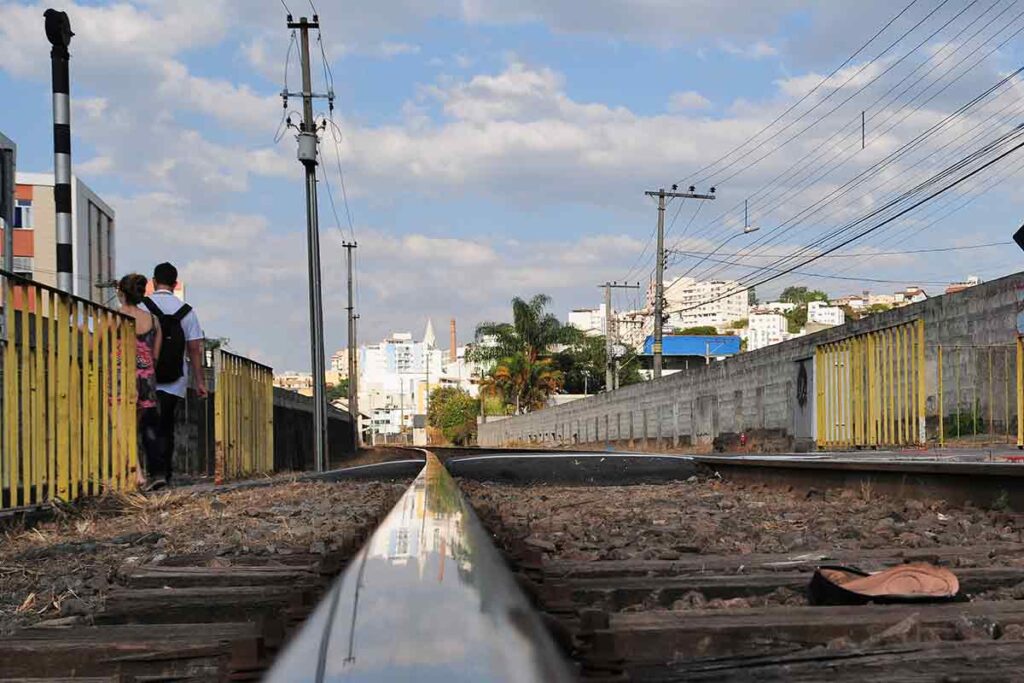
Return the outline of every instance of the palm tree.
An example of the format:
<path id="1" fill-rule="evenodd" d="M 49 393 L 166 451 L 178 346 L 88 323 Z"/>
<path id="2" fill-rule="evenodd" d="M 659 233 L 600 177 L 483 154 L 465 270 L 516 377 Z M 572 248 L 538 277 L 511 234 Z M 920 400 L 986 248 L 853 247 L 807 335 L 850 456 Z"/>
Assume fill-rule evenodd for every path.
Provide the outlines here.
<path id="1" fill-rule="evenodd" d="M 551 358 L 532 359 L 527 355 L 520 352 L 500 360 L 491 372 L 485 384 L 485 391 L 492 392 L 499 391 L 507 404 L 514 405 L 515 415 L 542 408 L 546 405 L 548 397 L 561 389 L 563 378 L 561 371 L 555 368 Z"/>
<path id="2" fill-rule="evenodd" d="M 563 341 L 566 337 L 566 330 L 555 315 L 545 310 L 551 299 L 546 294 L 537 294 L 528 301 L 515 296 L 512 301 L 513 322 L 483 322 L 476 327 L 476 338 L 483 343 L 478 343 L 474 351 L 475 360 L 479 362 L 496 361 L 521 352 L 533 360 L 545 355 L 550 347 Z"/>
<path id="3" fill-rule="evenodd" d="M 478 342 L 472 354 L 473 360 L 491 366 L 481 388 L 490 395 L 501 395 L 506 405 L 513 405 L 516 414 L 542 408 L 550 395 L 560 390 L 563 383 L 562 373 L 556 368 L 549 354 L 551 346 L 568 341 L 575 330 L 563 326 L 556 316 L 546 311 L 551 299 L 546 294 L 537 294 L 527 301 L 518 297 L 512 299 L 513 322 L 485 322 L 477 326 L 476 335 Z"/>

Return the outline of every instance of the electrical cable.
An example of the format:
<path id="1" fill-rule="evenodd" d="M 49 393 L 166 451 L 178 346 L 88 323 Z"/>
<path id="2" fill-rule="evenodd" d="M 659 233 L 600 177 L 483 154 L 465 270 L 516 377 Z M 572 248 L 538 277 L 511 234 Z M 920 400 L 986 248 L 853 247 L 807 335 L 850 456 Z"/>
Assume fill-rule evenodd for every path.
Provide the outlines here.
<path id="1" fill-rule="evenodd" d="M 830 73 L 820 81 L 797 101 L 756 133 L 745 141 L 714 161 L 691 173 L 689 178 L 703 173 L 730 156 L 754 140 L 773 126 L 794 110 L 805 101 L 855 58 L 914 5 L 918 0 L 911 0 L 900 12 L 891 18 L 888 22 Z M 684 179 L 679 180 L 677 184 L 682 185 L 686 184 Z"/>
<path id="2" fill-rule="evenodd" d="M 902 157 L 907 156 L 932 135 L 1020 74 L 1024 68 L 1013 72 L 982 93 L 963 105 L 955 111 L 917 136 L 877 163 L 861 172 L 853 178 L 771 230 L 750 247 L 749 256 L 755 256 L 758 249 L 763 249 L 771 243 L 773 236 L 775 241 L 798 224 L 820 211 L 840 197 L 848 193 L 855 187 L 871 177 L 876 175 Z M 936 152 L 933 151 L 926 159 Z"/>
<path id="3" fill-rule="evenodd" d="M 890 64 L 879 74 L 875 76 L 828 112 L 784 141 L 770 152 L 749 164 L 739 171 L 732 173 L 719 181 L 719 175 L 737 163 L 736 159 L 718 170 L 714 176 L 716 186 L 758 163 L 767 156 L 781 149 L 829 116 L 853 98 L 905 60 L 926 42 L 931 39 L 980 0 L 972 0 L 968 4 L 938 29 L 897 60 Z M 837 93 L 865 70 L 913 32 L 945 5 L 948 0 L 944 0 L 910 29 L 894 41 L 873 59 L 863 65 L 840 86 L 820 100 L 810 109 L 752 149 L 747 155 L 760 148 L 806 116 Z"/>
<path id="4" fill-rule="evenodd" d="M 833 152 L 832 142 L 845 130 L 850 129 L 847 133 L 841 137 L 841 141 L 847 140 L 856 133 L 857 121 L 853 121 L 834 133 L 825 141 L 817 145 L 815 149 L 820 149 L 813 158 L 808 159 L 814 152 L 809 153 L 780 173 L 754 193 L 747 196 L 747 200 L 756 199 L 760 195 L 765 194 L 774 186 L 784 179 L 795 180 L 795 175 L 800 173 L 799 166 L 806 161 L 806 168 L 812 172 L 819 167 L 814 164 L 824 156 Z M 809 175 L 805 175 L 799 182 L 804 183 L 791 189 L 776 199 L 773 205 L 760 213 L 767 213 L 777 208 L 789 199 L 801 193 L 805 188 L 809 188 L 836 170 L 845 159 L 841 158 L 831 167 L 819 172 L 813 180 L 808 180 Z M 873 136 L 874 140 L 879 139 L 940 94 L 965 75 L 968 71 L 1001 47 L 1016 35 L 1019 31 L 1013 34 L 978 60 L 970 67 L 933 95 L 912 110 L 904 114 L 901 119 L 887 129 Z M 1002 12 L 973 34 L 965 43 L 961 43 L 957 49 L 947 55 L 924 74 L 924 78 L 937 68 L 954 54 L 962 49 L 982 31 L 990 25 L 1018 1 L 1014 0 Z M 916 99 L 925 93 L 932 86 L 927 86 L 908 103 L 891 113 L 882 123 L 886 123 L 905 109 Z M 739 202 L 733 207 L 715 218 L 703 232 L 709 233 L 711 225 L 718 222 L 731 212 L 738 210 Z M 952 40 L 960 36 L 967 29 L 995 7 L 995 3 L 962 29 Z M 978 49 L 995 39 L 1006 27 L 1002 27 L 979 45 Z M 876 107 L 900 83 L 898 83 L 885 94 L 871 103 L 870 108 Z M 948 70 L 946 74 L 950 73 L 965 62 L 972 55 L 967 55 Z M 850 158 L 862 148 L 858 145 L 853 153 L 846 155 L 845 160 Z M 892 100 L 894 104 L 908 89 L 905 89 Z M 752 248 L 763 242 L 769 236 L 762 236 Z M 1008 25 L 1016 21 L 1024 14 L 1023 12 L 1015 17 Z M 906 81 L 913 72 L 899 82 Z M 932 85 L 938 84 L 940 76 Z M 915 67 L 915 71 L 924 64 Z M 879 114 L 873 114 L 872 120 Z M 758 208 L 755 203 L 755 210 Z"/>
<path id="5" fill-rule="evenodd" d="M 846 246 L 896 220 L 931 200 L 975 176 L 1024 147 L 1024 142 L 1020 142 L 958 178 L 878 223 L 844 239 L 840 242 L 830 246 L 820 254 L 816 254 L 795 265 L 780 269 L 778 273 L 763 278 L 755 282 L 743 284 L 744 289 L 755 288 L 788 274 L 801 267 L 817 260 Z M 683 312 L 716 302 L 736 292 L 732 291 L 692 307 L 666 312 L 671 313 Z M 933 177 L 937 179 L 946 178 L 948 169 Z M 964 168 L 963 164 L 959 163 L 950 168 Z M 926 182 L 919 185 L 917 189 L 930 184 Z M 1019 136 L 1021 129 L 1020 127 L 1014 131 Z M 992 145 L 987 145 L 983 150 L 989 149 Z M 875 211 L 868 215 L 879 213 Z"/>

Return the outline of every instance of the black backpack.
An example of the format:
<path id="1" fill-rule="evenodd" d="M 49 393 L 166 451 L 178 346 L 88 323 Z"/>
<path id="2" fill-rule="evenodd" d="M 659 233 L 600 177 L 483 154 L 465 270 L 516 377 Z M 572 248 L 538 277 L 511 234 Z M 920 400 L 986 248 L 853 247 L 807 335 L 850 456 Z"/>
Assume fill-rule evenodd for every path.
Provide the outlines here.
<path id="1" fill-rule="evenodd" d="M 183 304 L 174 314 L 166 314 L 148 296 L 142 301 L 154 316 L 158 318 L 161 327 L 162 343 L 160 355 L 156 363 L 155 374 L 158 384 L 167 384 L 175 382 L 183 376 L 183 365 L 186 346 L 186 341 L 182 325 L 182 319 L 193 309 L 187 304 Z"/>

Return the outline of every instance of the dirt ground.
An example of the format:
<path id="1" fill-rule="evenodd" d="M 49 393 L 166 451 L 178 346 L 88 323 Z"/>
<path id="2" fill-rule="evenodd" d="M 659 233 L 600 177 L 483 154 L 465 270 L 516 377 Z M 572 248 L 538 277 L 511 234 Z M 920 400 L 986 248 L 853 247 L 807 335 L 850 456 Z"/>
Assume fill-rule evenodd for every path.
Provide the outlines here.
<path id="1" fill-rule="evenodd" d="M 106 592 L 116 586 L 119 569 L 126 565 L 157 565 L 174 556 L 193 555 L 208 557 L 211 564 L 229 566 L 233 557 L 259 555 L 273 559 L 300 553 L 324 554 L 341 545 L 344 539 L 385 513 L 399 497 L 407 484 L 362 481 L 333 483 L 293 482 L 213 494 L 182 489 L 143 496 L 138 494 L 118 495 L 91 500 L 59 513 L 57 519 L 28 528 L 8 527 L 0 537 L 0 634 L 30 623 L 61 617 L 91 614 L 101 608 Z"/>
<path id="2" fill-rule="evenodd" d="M 942 501 L 899 500 L 873 494 L 870 489 L 813 491 L 803 495 L 774 488 L 693 477 L 686 482 L 618 487 L 556 486 L 520 487 L 463 480 L 460 484 L 488 527 L 497 532 L 499 542 L 507 546 L 520 541 L 541 551 L 546 560 L 677 560 L 701 555 L 798 554 L 819 551 L 887 548 L 925 550 L 938 547 L 993 547 L 1024 542 L 1024 515 L 949 505 Z M 685 595 L 672 609 L 704 609 L 805 604 L 804 595 L 781 588 L 774 594 L 751 599 L 707 600 L 700 594 Z M 1024 567 L 1024 550 L 986 555 L 967 552 L 948 563 L 956 567 L 999 565 Z M 1024 583 L 1017 591 L 1024 596 Z"/>

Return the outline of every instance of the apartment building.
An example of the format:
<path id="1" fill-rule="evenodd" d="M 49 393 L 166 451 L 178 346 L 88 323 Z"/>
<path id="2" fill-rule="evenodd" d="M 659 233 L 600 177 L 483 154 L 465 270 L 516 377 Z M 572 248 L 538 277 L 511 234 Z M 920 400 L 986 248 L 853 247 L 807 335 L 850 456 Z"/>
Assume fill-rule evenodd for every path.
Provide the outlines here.
<path id="1" fill-rule="evenodd" d="M 580 330 L 589 336 L 596 336 L 606 334 L 607 326 L 607 314 L 605 305 L 601 304 L 598 308 L 575 309 L 569 312 L 567 320 L 567 324 Z"/>
<path id="2" fill-rule="evenodd" d="M 747 350 L 751 351 L 782 342 L 789 338 L 788 329 L 788 320 L 784 315 L 766 309 L 755 312 L 751 312 L 748 317 L 748 327 L 745 331 L 747 342 Z"/>
<path id="3" fill-rule="evenodd" d="M 110 304 L 115 291 L 108 285 L 116 276 L 116 239 L 114 210 L 78 177 L 72 176 L 72 248 L 74 256 L 73 293 L 97 303 Z M 47 285 L 56 286 L 56 214 L 53 191 L 54 179 L 53 174 L 37 173 L 16 173 L 13 231 L 15 271 Z"/>
<path id="4" fill-rule="evenodd" d="M 746 318 L 749 312 L 748 291 L 735 281 L 727 280 L 699 281 L 690 277 L 680 277 L 666 282 L 664 296 L 669 317 L 666 325 L 676 328 L 687 328 L 699 326 L 712 326 L 720 330 L 727 328 L 734 322 Z"/>
<path id="5" fill-rule="evenodd" d="M 844 324 L 845 320 L 845 314 L 842 308 L 838 306 L 831 306 L 827 302 L 817 301 L 808 302 L 807 309 L 807 322 L 825 326 L 836 326 Z"/>

